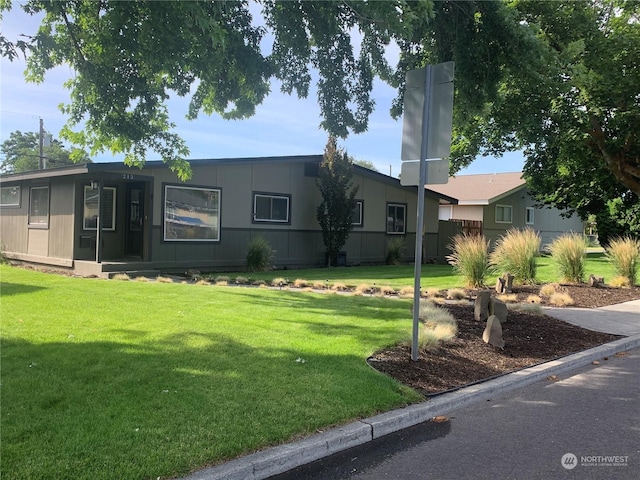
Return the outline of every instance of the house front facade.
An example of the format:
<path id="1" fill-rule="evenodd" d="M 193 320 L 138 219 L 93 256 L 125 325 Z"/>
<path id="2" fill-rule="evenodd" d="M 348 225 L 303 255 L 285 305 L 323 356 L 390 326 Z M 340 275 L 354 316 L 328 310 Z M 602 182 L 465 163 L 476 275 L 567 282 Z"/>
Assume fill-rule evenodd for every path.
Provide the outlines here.
<path id="1" fill-rule="evenodd" d="M 259 235 L 267 239 L 274 251 L 276 268 L 293 268 L 325 265 L 325 251 L 315 211 L 322 199 L 316 184 L 321 155 L 287 157 L 191 160 L 193 175 L 189 181 L 181 182 L 163 162 L 147 162 L 142 169 L 128 167 L 121 163 L 97 163 L 1 176 L 0 238 L 4 255 L 11 259 L 66 268 L 81 274 L 103 275 L 115 271 L 152 270 L 183 272 L 188 269 L 208 271 L 242 270 L 250 240 Z M 406 238 L 406 260 L 412 260 L 415 245 L 417 188 L 401 186 L 397 179 L 354 165 L 352 182 L 358 189 L 353 217 L 354 228 L 344 248 L 346 264 L 381 263 L 385 261 L 389 239 Z M 439 194 L 425 190 L 425 245 L 437 246 Z M 424 255 L 437 256 L 438 252 L 427 249 Z"/>
<path id="2" fill-rule="evenodd" d="M 543 249 L 559 236 L 569 232 L 583 233 L 583 221 L 575 215 L 566 217 L 558 208 L 539 207 L 528 191 L 525 180 L 521 178 L 521 172 L 492 174 L 462 175 L 450 178 L 448 184 L 431 186 L 434 191 L 457 199 L 457 204 L 449 203 L 443 199 L 439 208 L 439 218 L 443 221 L 458 221 L 481 233 L 493 244 L 511 228 L 533 228 L 540 236 Z"/>

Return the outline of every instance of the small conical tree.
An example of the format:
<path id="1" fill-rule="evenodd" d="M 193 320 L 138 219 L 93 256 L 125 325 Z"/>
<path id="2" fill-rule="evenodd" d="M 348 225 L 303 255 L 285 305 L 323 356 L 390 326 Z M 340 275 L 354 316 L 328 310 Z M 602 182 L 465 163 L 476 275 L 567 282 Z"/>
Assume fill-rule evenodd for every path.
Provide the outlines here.
<path id="1" fill-rule="evenodd" d="M 352 213 L 356 205 L 355 198 L 358 188 L 352 185 L 352 164 L 347 154 L 342 149 L 338 149 L 335 137 L 331 136 L 328 140 L 319 170 L 319 175 L 316 182 L 322 197 L 322 201 L 317 209 L 317 219 L 321 227 L 328 265 L 331 266 L 347 239 L 353 228 Z"/>

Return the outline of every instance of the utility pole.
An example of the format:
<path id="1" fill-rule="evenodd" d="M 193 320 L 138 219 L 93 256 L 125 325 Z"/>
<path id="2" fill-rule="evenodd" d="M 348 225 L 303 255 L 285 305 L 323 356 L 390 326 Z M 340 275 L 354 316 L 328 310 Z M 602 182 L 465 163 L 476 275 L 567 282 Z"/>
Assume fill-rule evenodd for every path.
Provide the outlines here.
<path id="1" fill-rule="evenodd" d="M 44 129 L 43 120 L 41 117 L 39 120 L 39 169 L 43 169 L 45 168 L 44 161 L 43 149 L 44 141 Z"/>

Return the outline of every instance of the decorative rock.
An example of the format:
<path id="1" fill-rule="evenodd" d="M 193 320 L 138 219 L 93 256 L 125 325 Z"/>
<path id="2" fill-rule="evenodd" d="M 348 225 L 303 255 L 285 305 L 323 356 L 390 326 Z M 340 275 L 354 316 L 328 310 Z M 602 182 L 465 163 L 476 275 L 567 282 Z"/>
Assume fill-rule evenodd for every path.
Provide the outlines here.
<path id="1" fill-rule="evenodd" d="M 502 329 L 500 320 L 495 315 L 491 315 L 487 320 L 487 324 L 483 333 L 483 341 L 497 348 L 504 348 L 505 344 L 502 335 Z"/>
<path id="2" fill-rule="evenodd" d="M 489 314 L 497 316 L 499 320 L 503 323 L 507 321 L 508 309 L 506 303 L 496 298 L 492 298 L 490 303 L 489 310 Z"/>
<path id="3" fill-rule="evenodd" d="M 474 316 L 475 320 L 479 321 L 483 321 L 487 319 L 489 315 L 489 306 L 491 298 L 491 293 L 488 289 L 479 291 L 475 302 L 474 311 Z"/>
<path id="4" fill-rule="evenodd" d="M 502 278 L 505 282 L 504 289 L 504 293 L 512 293 L 513 287 L 514 275 L 513 275 L 509 273 L 505 273 Z"/>
<path id="5" fill-rule="evenodd" d="M 505 279 L 498 277 L 496 281 L 496 284 L 495 289 L 498 294 L 500 294 L 504 293 L 505 289 L 505 283 L 506 283 Z"/>

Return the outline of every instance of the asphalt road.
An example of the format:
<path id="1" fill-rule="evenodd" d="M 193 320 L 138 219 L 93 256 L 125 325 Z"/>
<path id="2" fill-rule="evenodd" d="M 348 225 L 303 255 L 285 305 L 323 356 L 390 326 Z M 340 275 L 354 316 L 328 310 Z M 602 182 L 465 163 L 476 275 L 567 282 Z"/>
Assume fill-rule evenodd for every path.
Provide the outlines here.
<path id="1" fill-rule="evenodd" d="M 424 423 L 271 478 L 277 480 L 369 480 L 386 479 L 409 480 L 438 479 L 519 479 L 634 479 L 640 478 L 640 348 L 625 354 L 600 360 L 600 365 L 588 365 L 557 381 L 545 380 L 457 411 L 445 421 Z"/>

